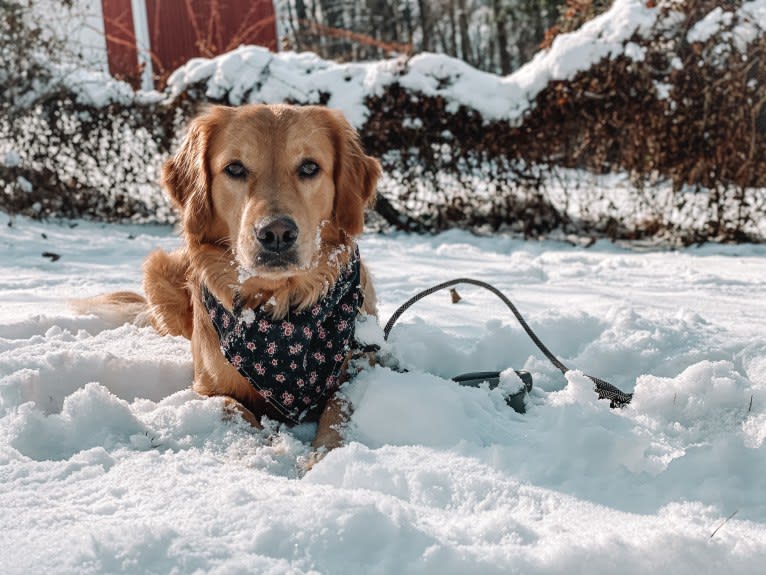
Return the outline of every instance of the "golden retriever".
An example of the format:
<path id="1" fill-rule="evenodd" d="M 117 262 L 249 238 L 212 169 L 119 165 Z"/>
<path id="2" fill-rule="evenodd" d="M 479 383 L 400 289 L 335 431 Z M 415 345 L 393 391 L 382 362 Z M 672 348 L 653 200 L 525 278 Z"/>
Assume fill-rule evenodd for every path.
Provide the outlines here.
<path id="1" fill-rule="evenodd" d="M 300 328 L 296 318 L 314 316 L 328 298 L 335 298 L 329 305 L 349 309 L 350 298 L 336 302 L 340 276 L 351 277 L 357 312 L 376 315 L 375 293 L 368 272 L 358 260 L 355 238 L 363 231 L 365 209 L 373 201 L 380 168 L 378 161 L 364 154 L 357 133 L 339 112 L 316 106 L 254 105 L 235 108 L 215 106 L 193 120 L 179 151 L 164 164 L 162 183 L 180 214 L 184 245 L 177 252 L 154 251 L 143 265 L 146 300 L 126 291 L 88 300 L 78 308 L 97 312 L 121 306 L 143 313 L 160 334 L 183 335 L 191 340 L 194 370 L 193 389 L 202 395 L 226 397 L 228 410 L 235 410 L 256 427 L 263 415 L 288 422 L 306 419 L 319 419 L 313 447 L 330 449 L 342 442 L 338 427 L 348 411 L 334 395 L 348 361 L 347 339 L 340 342 L 327 354 L 315 347 L 329 345 L 329 330 L 348 323 L 336 317 L 333 323 Z M 333 363 L 335 371 L 323 381 L 296 380 L 315 390 L 319 403 L 306 412 L 284 410 L 298 401 L 292 392 L 283 392 L 281 400 L 259 382 L 259 371 L 281 354 L 295 368 L 294 359 L 306 361 L 307 354 Z M 240 338 L 239 329 L 255 331 L 265 325 L 293 339 L 241 343 L 262 359 L 244 358 L 236 351 L 223 352 L 230 339 Z M 298 328 L 314 335 L 315 348 L 305 350 L 293 334 Z M 236 336 L 224 329 L 221 322 L 237 330 Z M 250 362 L 249 373 L 241 364 Z"/>

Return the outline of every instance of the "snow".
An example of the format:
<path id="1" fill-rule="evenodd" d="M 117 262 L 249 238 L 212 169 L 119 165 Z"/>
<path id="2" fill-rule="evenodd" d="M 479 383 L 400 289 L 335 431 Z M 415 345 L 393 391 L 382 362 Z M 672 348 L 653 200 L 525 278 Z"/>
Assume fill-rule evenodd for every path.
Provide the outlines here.
<path id="1" fill-rule="evenodd" d="M 724 12 L 721 7 L 716 7 L 709 13 L 692 27 L 687 34 L 687 40 L 690 42 L 705 42 L 720 31 L 721 27 L 727 26 L 731 26 L 734 14 L 731 12 Z"/>
<path id="2" fill-rule="evenodd" d="M 14 167 L 18 167 L 21 163 L 21 159 L 17 151 L 13 149 L 9 149 L 5 154 L 3 160 L 3 164 L 7 167 L 11 168 Z"/>
<path id="3" fill-rule="evenodd" d="M 62 42 L 68 52 L 65 57 L 77 60 L 81 66 L 106 73 L 109 70 L 102 4 L 99 0 L 73 0 L 69 2 L 56 2 L 32 3 L 28 5 L 30 18 L 39 23 L 55 37 Z"/>
<path id="4" fill-rule="evenodd" d="M 740 53 L 744 53 L 750 44 L 766 31 L 766 0 L 752 0 L 748 2 L 744 2 L 736 12 L 725 11 L 720 7 L 716 7 L 696 23 L 688 32 L 686 38 L 690 42 L 706 43 L 712 36 L 718 36 L 721 40 L 733 43 Z M 723 46 L 717 46 L 717 50 L 722 53 L 726 51 Z"/>
<path id="5" fill-rule="evenodd" d="M 188 341 L 129 325 L 111 326 L 93 317 L 73 315 L 65 300 L 121 289 L 140 289 L 142 259 L 154 248 L 172 249 L 179 241 L 169 227 L 39 223 L 16 217 L 0 230 L 0 488 L 1 572 L 110 573 L 578 573 L 761 573 L 766 555 L 766 335 L 766 246 L 746 245 L 648 251 L 599 242 L 587 250 L 555 241 L 526 242 L 503 236 L 479 237 L 455 231 L 435 236 L 367 235 L 360 247 L 376 281 L 382 323 L 404 301 L 425 287 L 462 275 L 491 282 L 508 294 L 543 340 L 573 370 L 564 377 L 537 352 L 499 300 L 478 288 L 457 286 L 463 300 L 453 306 L 447 292 L 431 295 L 406 312 L 391 334 L 388 349 L 408 372 L 381 367 L 363 370 L 345 391 L 355 405 L 345 444 L 304 473 L 302 463 L 310 454 L 311 425 L 255 431 L 239 420 L 223 420 L 221 400 L 197 397 L 190 389 L 192 367 Z M 507 371 L 499 389 L 460 387 L 447 379 L 458 372 L 527 368 L 536 381 L 523 416 L 506 407 L 503 393 L 517 383 Z M 599 376 L 636 395 L 631 406 L 617 411 L 598 401 L 584 372 Z M 369 319 L 361 328 L 368 342 L 381 336 Z M 40 256 L 45 250 L 62 255 L 56 263 Z"/>
<path id="6" fill-rule="evenodd" d="M 166 92 L 144 91 L 133 92 L 129 84 L 108 77 L 101 64 L 82 69 L 82 61 L 60 70 L 61 79 L 76 92 L 80 101 L 102 107 L 114 102 L 127 103 L 134 97 L 140 102 L 155 103 L 165 98 L 174 98 L 193 86 L 202 86 L 206 98 L 231 104 L 297 102 L 318 104 L 326 97 L 326 105 L 343 111 L 355 127 L 361 128 L 368 118 L 365 98 L 382 94 L 387 87 L 396 83 L 424 95 L 443 97 L 452 111 L 463 105 L 475 109 L 487 121 L 505 120 L 517 125 L 534 103 L 535 98 L 550 82 L 570 79 L 602 59 L 623 56 L 639 62 L 644 60 L 646 51 L 633 38 L 649 37 L 655 26 L 675 29 L 683 22 L 683 16 L 672 2 L 648 3 L 644 0 L 615 0 L 609 10 L 587 22 L 576 31 L 558 35 L 549 49 L 543 50 L 518 70 L 504 77 L 478 70 L 459 60 L 445 55 L 426 53 L 382 61 L 342 63 L 324 60 L 312 53 L 273 53 L 259 46 L 241 46 L 230 52 L 211 58 L 194 58 L 170 75 Z M 687 33 L 688 42 L 704 42 L 725 28 L 732 28 L 721 37 L 723 41 L 732 40 L 741 53 L 766 30 L 766 0 L 752 0 L 743 4 L 735 13 L 717 7 L 698 21 Z M 94 32 L 92 23 L 80 26 L 86 36 Z M 81 18 L 94 18 L 88 11 Z"/>
<path id="7" fill-rule="evenodd" d="M 649 4 L 643 0 L 615 0 L 609 10 L 587 22 L 576 31 L 558 35 L 549 49 L 540 51 L 533 59 L 511 74 L 504 77 L 478 70 L 458 59 L 441 54 L 422 53 L 411 57 L 362 63 L 337 63 L 323 60 L 314 54 L 288 52 L 275 54 L 257 46 L 242 46 L 233 51 L 210 59 L 195 58 L 174 72 L 168 80 L 168 95 L 173 98 L 194 86 L 200 86 L 208 98 L 236 105 L 247 103 L 278 103 L 286 101 L 318 103 L 326 96 L 326 106 L 343 110 L 352 124 L 360 129 L 367 120 L 366 97 L 380 95 L 391 85 L 398 84 L 416 93 L 445 98 L 448 110 L 455 111 L 462 105 L 475 110 L 487 121 L 506 121 L 518 125 L 541 91 L 552 81 L 568 80 L 603 59 L 624 56 L 637 62 L 644 62 L 646 49 L 635 42 L 633 38 L 648 38 L 655 28 L 676 28 L 683 23 L 683 16 L 672 3 Z M 743 4 L 736 14 L 717 7 L 698 21 L 687 34 L 688 42 L 703 42 L 735 23 L 731 31 L 723 34 L 722 41 L 732 40 L 742 53 L 764 31 L 766 0 L 753 0 Z M 658 85 L 658 98 L 667 100 L 667 89 Z"/>
<path id="8" fill-rule="evenodd" d="M 643 0 L 617 0 L 607 12 L 590 21 L 575 32 L 559 35 L 548 50 L 541 51 L 527 64 L 509 76 L 503 77 L 480 71 L 457 59 L 445 55 L 424 53 L 412 57 L 374 62 L 341 64 L 322 60 L 314 54 L 292 52 L 273 54 L 261 47 L 243 46 L 231 52 L 209 59 L 197 58 L 175 71 L 167 81 L 170 97 L 183 93 L 190 86 L 203 84 L 207 98 L 227 101 L 234 105 L 253 102 L 274 103 L 293 100 L 318 103 L 323 94 L 329 95 L 327 106 L 342 109 L 354 126 L 362 128 L 367 118 L 366 97 L 380 95 L 389 86 L 395 83 L 428 96 L 439 96 L 446 99 L 449 109 L 468 106 L 478 111 L 485 120 L 506 120 L 518 123 L 539 94 L 551 80 L 567 80 L 602 59 L 624 54 L 638 60 L 643 60 L 644 50 L 628 40 L 635 34 L 647 34 L 658 18 L 659 8 L 649 8 Z"/>
<path id="9" fill-rule="evenodd" d="M 745 47 L 755 39 L 757 35 L 766 31 L 766 0 L 754 0 L 743 3 L 737 12 L 725 11 L 720 7 L 715 8 L 696 23 L 687 34 L 687 41 L 692 42 L 705 42 L 715 35 L 720 34 L 721 30 L 732 26 L 732 22 L 737 22 L 731 33 L 727 38 L 733 38 L 739 50 L 744 51 Z"/>
<path id="10" fill-rule="evenodd" d="M 548 346 L 573 370 L 564 377 L 540 355 L 501 303 L 476 287 L 459 287 L 462 300 L 453 306 L 447 293 L 435 294 L 412 307 L 395 327 L 380 356 L 408 372 L 381 366 L 362 370 L 344 392 L 355 406 L 345 443 L 306 472 L 313 426 L 286 427 L 270 423 L 263 432 L 222 416 L 222 400 L 197 396 L 190 388 L 193 372 L 188 341 L 131 325 L 116 326 L 69 310 L 67 299 L 141 287 L 141 262 L 154 248 L 174 249 L 180 241 L 168 227 L 41 223 L 15 217 L 0 229 L 0 484 L 0 573 L 434 573 L 761 573 L 766 556 L 766 335 L 766 246 L 707 246 L 676 251 L 648 250 L 599 242 L 587 250 L 556 241 L 525 242 L 505 236 L 480 237 L 454 231 L 435 236 L 368 235 L 360 249 L 374 276 L 382 324 L 400 304 L 423 288 L 463 275 L 491 282 L 509 295 Z M 615 0 L 610 10 L 570 34 L 563 34 L 525 66 L 505 78 L 481 72 L 446 56 L 431 54 L 381 62 L 337 64 L 311 54 L 275 53 L 245 46 L 217 58 L 192 60 L 170 78 L 168 93 L 138 93 L 147 102 L 174 96 L 191 85 L 203 85 L 208 97 L 235 103 L 327 100 L 359 127 L 366 121 L 365 98 L 396 82 L 427 95 L 444 96 L 452 109 L 468 104 L 488 120 L 518 122 L 548 81 L 567 79 L 602 58 L 644 59 L 646 51 L 634 40 L 654 27 L 661 12 L 641 0 Z M 765 28 L 766 0 L 752 0 L 733 14 L 716 7 L 690 30 L 686 40 L 702 42 L 728 25 L 739 49 Z M 62 72 L 84 101 L 101 105 L 135 98 L 128 86 L 74 66 Z M 630 406 L 618 411 L 597 400 L 586 372 L 636 394 Z M 505 395 L 519 387 L 513 368 L 531 371 L 535 382 L 524 416 L 506 406 Z M 459 387 L 449 377 L 478 370 L 504 372 L 497 389 Z M 365 341 L 383 343 L 375 322 L 368 319 L 358 327 Z M 18 151 L 5 150 L 3 164 L 19 165 Z M 668 85 L 657 82 L 658 96 L 668 97 Z"/>

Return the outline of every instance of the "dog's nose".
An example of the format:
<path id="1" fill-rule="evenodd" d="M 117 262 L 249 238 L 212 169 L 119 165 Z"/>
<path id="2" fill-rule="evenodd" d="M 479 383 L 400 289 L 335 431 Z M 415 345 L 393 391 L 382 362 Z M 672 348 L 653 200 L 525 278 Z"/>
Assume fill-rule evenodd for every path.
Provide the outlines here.
<path id="1" fill-rule="evenodd" d="M 256 227 L 255 231 L 257 239 L 265 250 L 277 253 L 286 251 L 294 245 L 298 236 L 298 227 L 293 219 L 288 216 L 278 216 L 271 218 L 267 218 L 261 221 Z"/>

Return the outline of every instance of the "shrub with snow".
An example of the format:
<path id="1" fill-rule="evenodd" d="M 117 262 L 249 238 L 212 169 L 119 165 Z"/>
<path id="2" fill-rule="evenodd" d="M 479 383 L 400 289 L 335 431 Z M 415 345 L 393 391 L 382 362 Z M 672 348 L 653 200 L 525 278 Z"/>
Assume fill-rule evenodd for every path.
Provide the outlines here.
<path id="1" fill-rule="evenodd" d="M 406 229 L 433 231 L 457 226 L 475 229 L 505 229 L 537 237 L 555 230 L 632 239 L 658 235 L 686 242 L 761 239 L 766 235 L 766 86 L 766 61 L 759 56 L 766 47 L 766 0 L 728 3 L 725 9 L 708 0 L 666 1 L 616 0 L 611 8 L 570 33 L 560 34 L 528 64 L 506 78 L 486 73 L 445 55 L 423 54 L 407 59 L 339 64 L 305 53 L 274 53 L 248 45 L 212 59 L 194 59 L 171 75 L 165 94 L 132 94 L 126 85 L 114 82 L 105 87 L 82 73 L 65 76 L 57 92 L 0 125 L 5 137 L 0 145 L 2 188 L 0 207 L 10 212 L 37 215 L 88 215 L 100 218 L 170 221 L 174 218 L 156 184 L 158 166 L 177 140 L 181 125 L 199 103 L 211 102 L 236 105 L 252 102 L 322 104 L 343 110 L 362 135 L 367 151 L 381 158 L 385 169 L 377 211 L 389 224 Z"/>

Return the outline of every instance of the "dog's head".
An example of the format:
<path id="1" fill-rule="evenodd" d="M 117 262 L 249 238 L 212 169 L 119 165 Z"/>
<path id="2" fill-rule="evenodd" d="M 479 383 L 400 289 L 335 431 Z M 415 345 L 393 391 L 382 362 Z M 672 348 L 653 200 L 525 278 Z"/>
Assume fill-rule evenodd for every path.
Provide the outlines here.
<path id="1" fill-rule="evenodd" d="M 364 222 L 364 209 L 373 201 L 380 168 L 378 161 L 363 153 L 357 133 L 340 113 L 319 107 L 304 107 L 254 105 L 237 108 L 214 107 L 195 119 L 179 151 L 163 167 L 163 184 L 181 213 L 184 232 L 190 245 L 216 244 L 230 249 L 239 267 L 250 274 L 274 278 L 295 274 L 310 267 L 322 250 L 343 243 L 346 237 L 361 234 Z"/>

